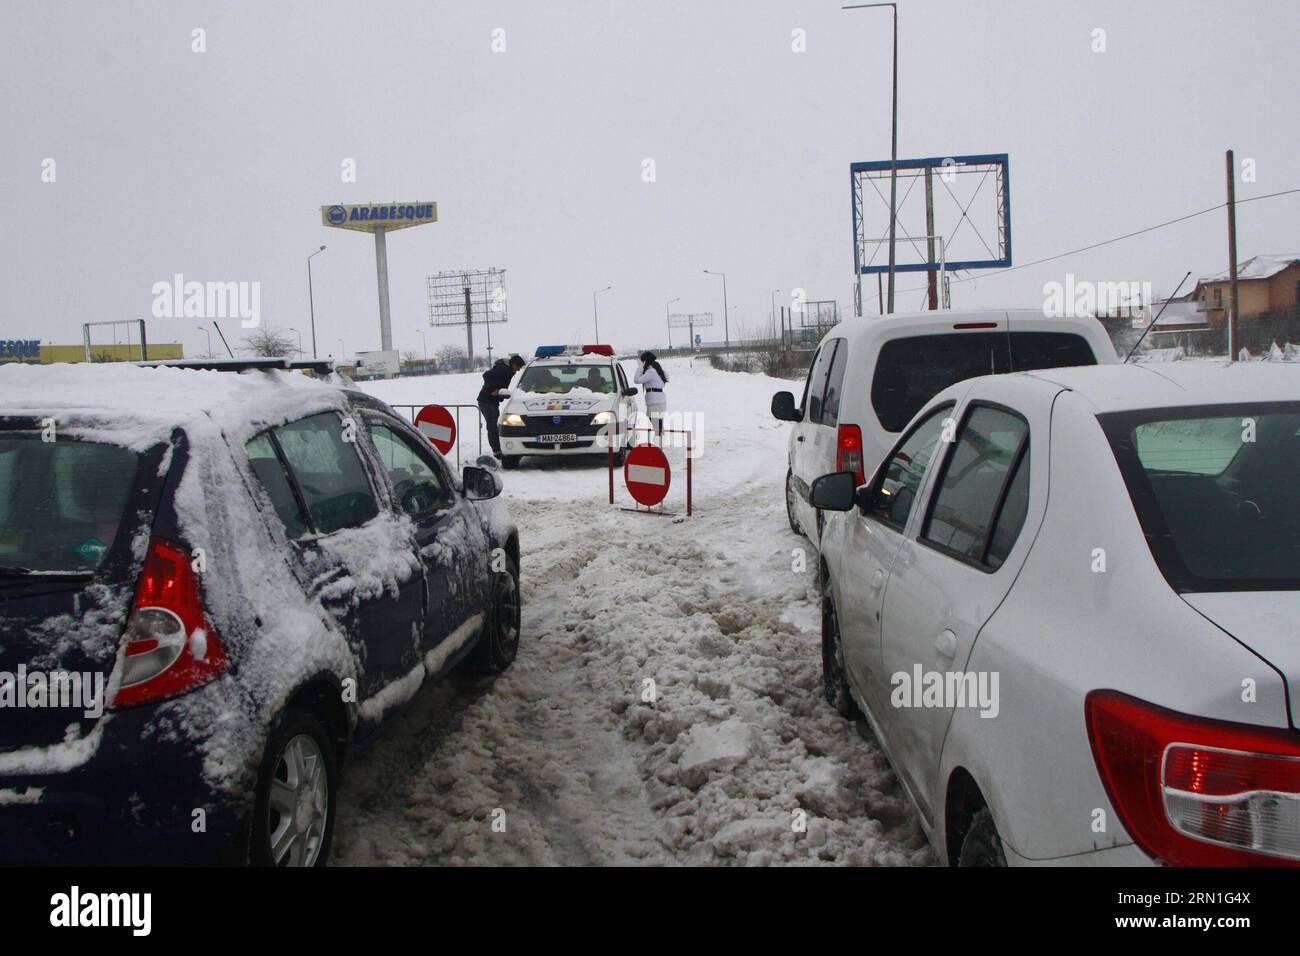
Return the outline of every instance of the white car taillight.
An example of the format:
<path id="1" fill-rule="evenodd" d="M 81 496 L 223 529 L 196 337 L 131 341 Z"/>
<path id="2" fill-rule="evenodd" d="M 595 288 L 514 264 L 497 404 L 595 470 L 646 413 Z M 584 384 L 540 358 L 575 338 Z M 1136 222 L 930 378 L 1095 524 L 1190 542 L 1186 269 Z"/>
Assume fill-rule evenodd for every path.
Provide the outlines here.
<path id="1" fill-rule="evenodd" d="M 1173 865 L 1207 866 L 1300 864 L 1300 735 L 1290 731 L 1217 721 L 1180 714 L 1113 691 L 1092 691 L 1085 701 L 1085 719 L 1098 771 L 1117 813 L 1137 844 L 1156 860 Z"/>

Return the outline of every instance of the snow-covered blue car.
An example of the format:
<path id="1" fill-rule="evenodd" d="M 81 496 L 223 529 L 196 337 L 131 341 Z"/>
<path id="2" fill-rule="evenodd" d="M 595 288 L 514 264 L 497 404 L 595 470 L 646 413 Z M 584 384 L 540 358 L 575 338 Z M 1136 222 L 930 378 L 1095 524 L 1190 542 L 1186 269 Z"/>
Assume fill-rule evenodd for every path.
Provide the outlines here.
<path id="1" fill-rule="evenodd" d="M 388 407 L 317 365 L 314 378 L 284 362 L 253 361 L 220 368 L 108 366 L 0 367 L 0 861 L 9 863 L 206 862 L 321 866 L 328 858 L 340 771 L 350 747 L 430 680 L 458 666 L 499 673 L 516 655 L 520 633 L 519 542 L 494 471 L 468 466 L 457 476 L 428 441 Z"/>

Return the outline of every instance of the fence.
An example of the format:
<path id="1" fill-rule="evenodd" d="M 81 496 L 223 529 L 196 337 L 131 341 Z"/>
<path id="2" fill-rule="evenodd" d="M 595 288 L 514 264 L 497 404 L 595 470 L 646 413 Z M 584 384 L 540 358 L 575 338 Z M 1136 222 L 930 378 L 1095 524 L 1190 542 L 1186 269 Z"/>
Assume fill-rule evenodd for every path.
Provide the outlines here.
<path id="1" fill-rule="evenodd" d="M 483 436 L 482 415 L 477 405 L 441 405 L 452 412 L 456 427 L 456 437 L 454 446 L 457 470 L 461 468 L 461 446 L 465 436 L 461 426 L 461 409 L 472 409 L 475 417 L 475 426 L 477 434 L 477 447 L 479 456 L 483 455 Z M 389 404 L 396 410 L 407 410 L 407 415 L 413 426 L 416 426 L 416 414 L 427 405 Z"/>

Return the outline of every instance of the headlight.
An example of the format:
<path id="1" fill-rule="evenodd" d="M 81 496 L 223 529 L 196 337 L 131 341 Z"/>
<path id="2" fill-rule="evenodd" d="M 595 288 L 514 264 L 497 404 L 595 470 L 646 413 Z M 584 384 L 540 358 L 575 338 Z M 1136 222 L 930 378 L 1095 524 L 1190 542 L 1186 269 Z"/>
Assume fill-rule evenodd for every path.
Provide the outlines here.
<path id="1" fill-rule="evenodd" d="M 521 415 L 514 413 L 510 413 L 503 416 L 500 420 L 501 425 L 512 427 L 524 427 L 524 421 Z"/>
<path id="2" fill-rule="evenodd" d="M 613 411 L 603 411 L 593 415 L 592 422 L 593 425 L 605 425 L 614 423 L 617 417 Z"/>

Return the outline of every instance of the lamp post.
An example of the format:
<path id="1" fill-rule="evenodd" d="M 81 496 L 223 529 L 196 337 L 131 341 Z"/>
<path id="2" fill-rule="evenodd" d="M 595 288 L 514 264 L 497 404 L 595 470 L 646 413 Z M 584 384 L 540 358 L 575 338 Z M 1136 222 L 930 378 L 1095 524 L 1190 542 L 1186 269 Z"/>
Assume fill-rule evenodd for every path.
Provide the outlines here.
<path id="1" fill-rule="evenodd" d="M 345 361 L 346 357 L 346 349 L 344 341 L 341 337 L 336 340 L 340 342 L 340 362 Z"/>
<path id="2" fill-rule="evenodd" d="M 303 353 L 302 344 L 302 336 L 300 331 L 295 328 L 291 327 L 287 330 L 296 333 L 298 340 L 298 353 L 300 357 Z"/>
<path id="3" fill-rule="evenodd" d="M 312 282 L 311 262 L 312 257 L 326 250 L 326 245 L 321 245 L 318 250 L 314 252 L 307 257 L 307 267 L 309 283 L 309 303 L 312 339 L 313 345 L 313 359 L 317 358 L 317 349 L 314 318 L 314 298 Z"/>
<path id="4" fill-rule="evenodd" d="M 776 294 L 783 290 L 778 289 L 771 290 L 771 320 L 773 333 L 776 333 L 776 322 L 774 298 Z M 784 330 L 782 327 L 782 344 L 784 347 Z"/>
<path id="5" fill-rule="evenodd" d="M 207 357 L 212 357 L 211 333 L 207 326 L 201 325 L 196 327 L 206 333 L 208 346 L 207 351 Z"/>
<path id="6" fill-rule="evenodd" d="M 612 289 L 612 285 L 593 292 L 593 313 L 595 325 L 595 331 L 596 341 L 600 342 L 598 319 L 597 296 L 602 293 Z"/>
<path id="7" fill-rule="evenodd" d="M 892 2 L 845 5 L 841 8 L 845 10 L 888 7 L 892 10 L 893 26 L 893 57 L 890 190 L 890 217 L 888 248 L 888 287 L 887 312 L 892 314 L 894 310 L 895 266 L 896 195 L 897 183 L 897 108 L 898 48 L 898 28 L 897 5 Z"/>
<path id="8" fill-rule="evenodd" d="M 672 304 L 680 300 L 681 297 L 677 297 L 667 301 L 666 306 L 665 306 L 668 331 L 668 342 L 669 350 L 672 350 L 671 341 L 671 314 L 669 310 Z"/>
<path id="9" fill-rule="evenodd" d="M 428 362 L 427 339 L 427 336 L 424 330 L 417 327 L 417 332 L 421 333 L 423 344 L 423 355 L 426 366 Z"/>
<path id="10" fill-rule="evenodd" d="M 730 346 L 729 333 L 729 320 L 727 304 L 726 278 L 725 273 L 717 272 L 705 269 L 703 273 L 721 277 L 723 290 L 724 304 L 724 334 L 726 351 L 729 351 Z"/>

